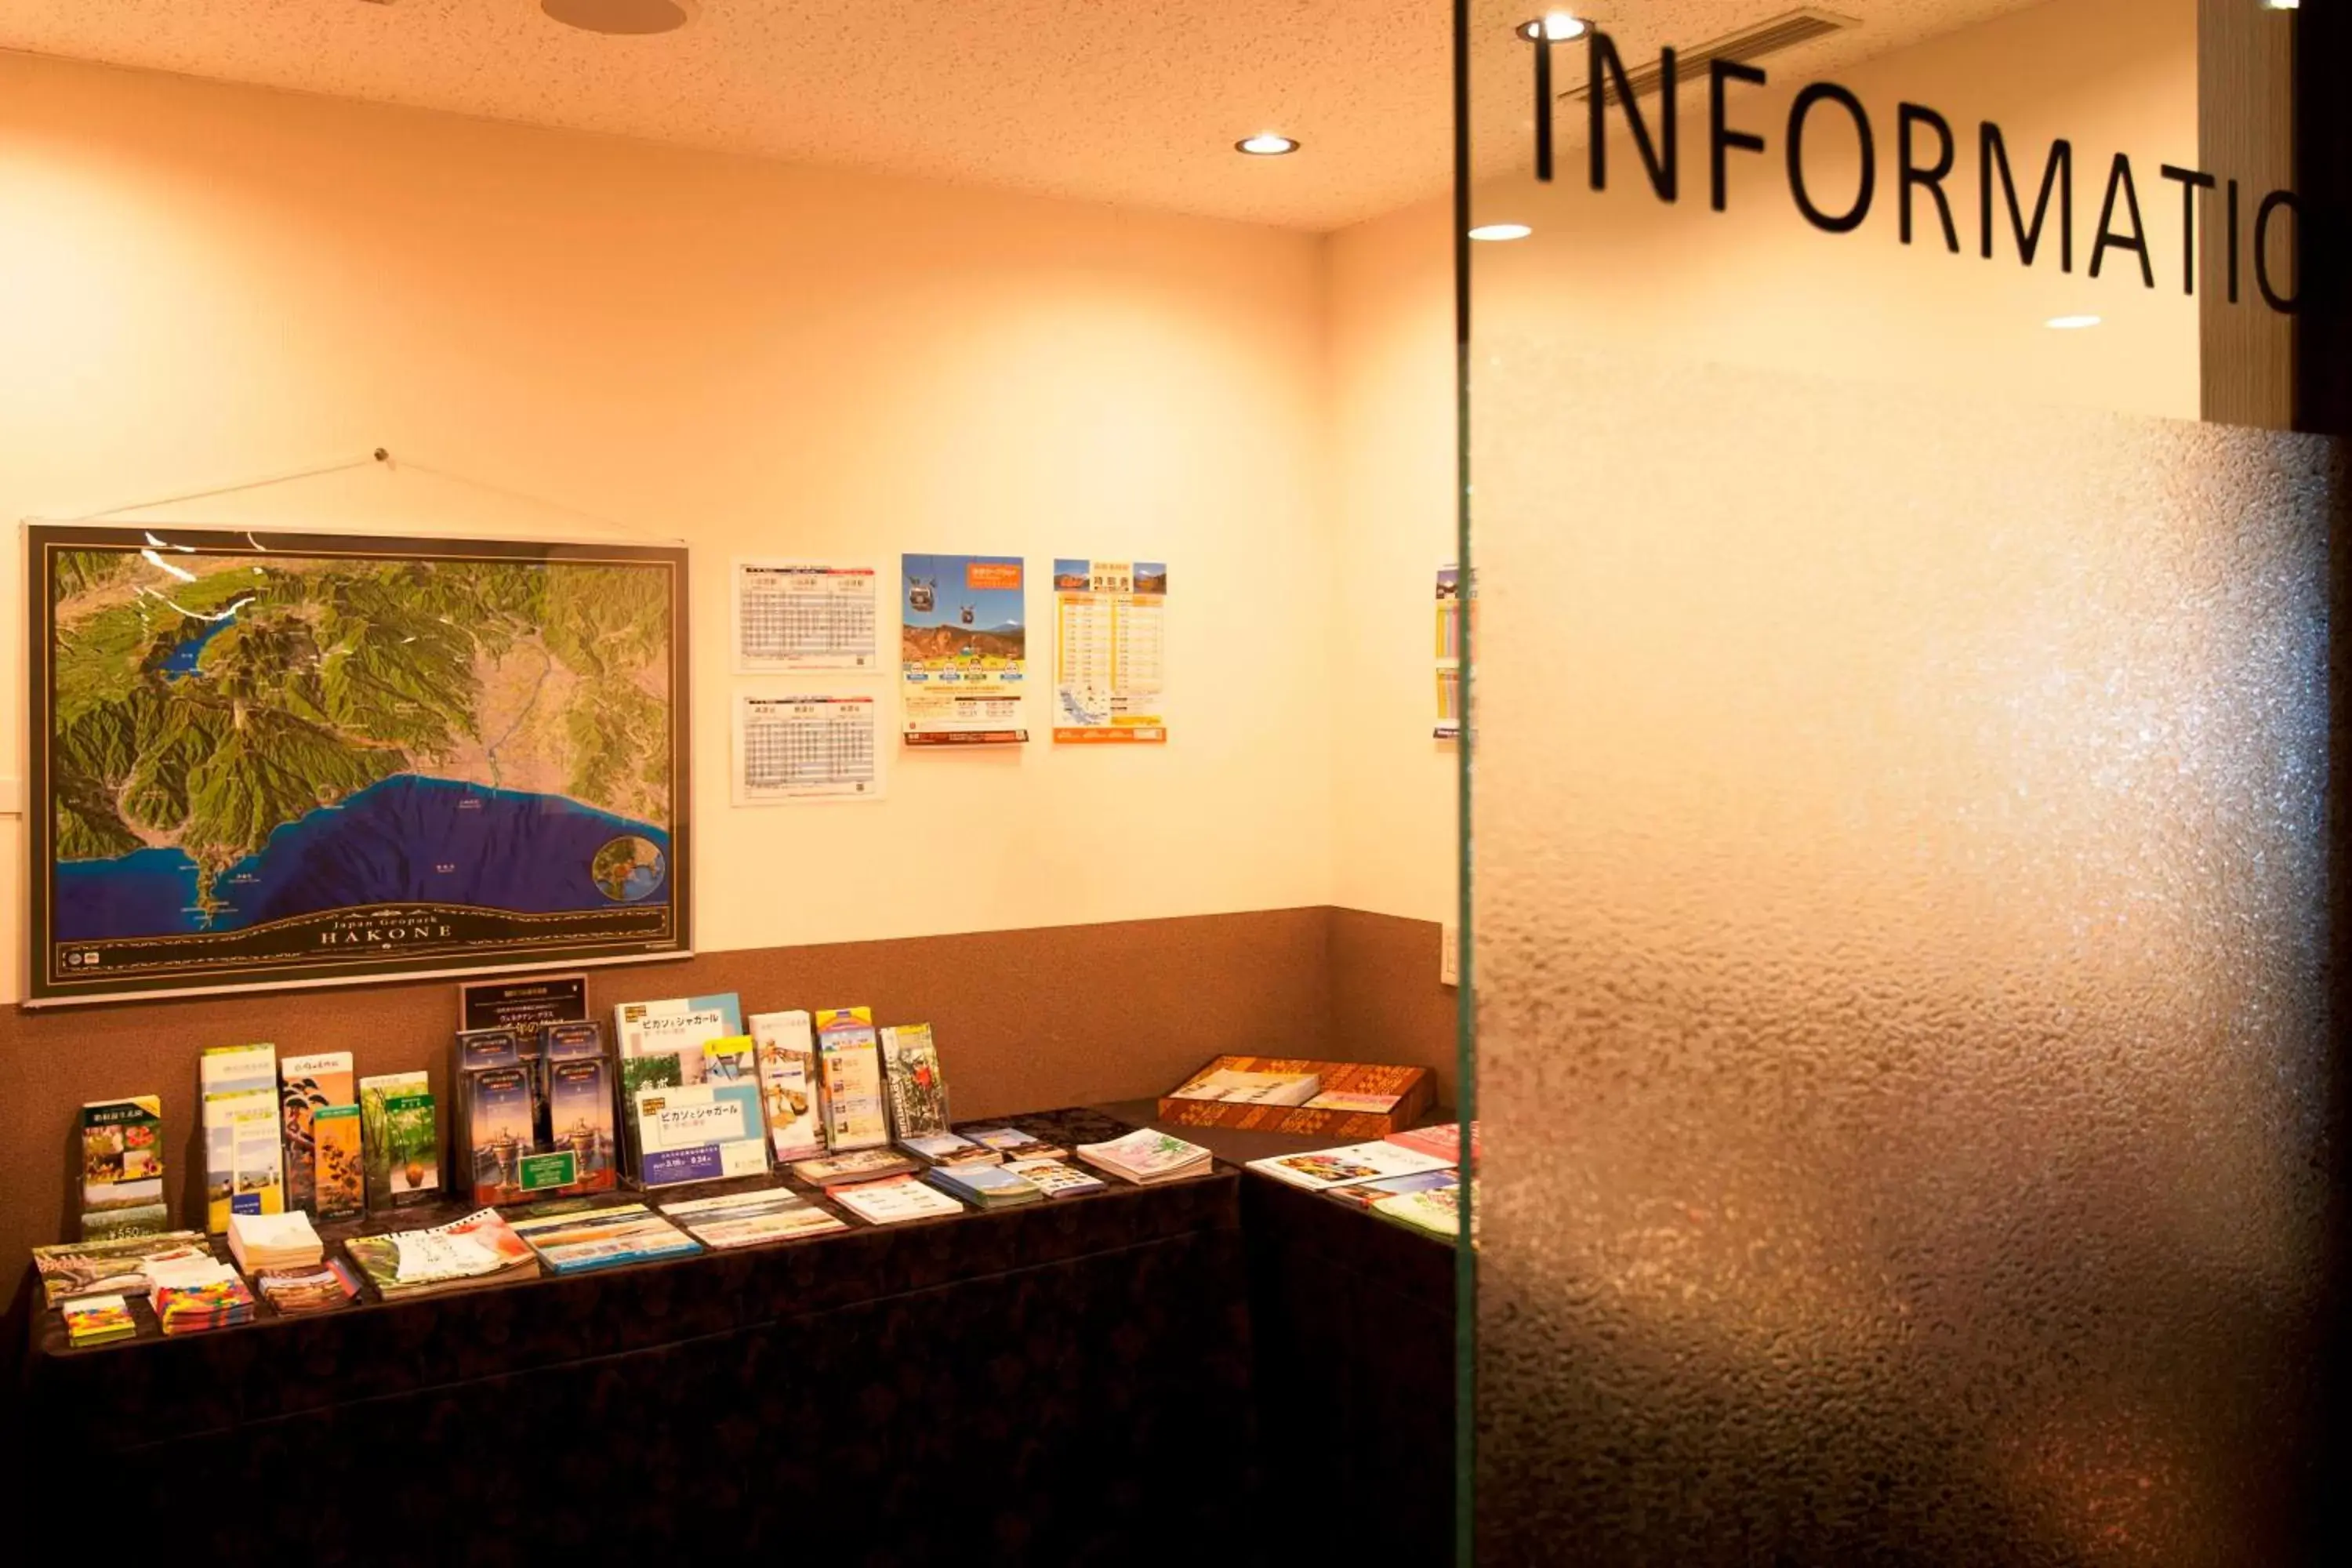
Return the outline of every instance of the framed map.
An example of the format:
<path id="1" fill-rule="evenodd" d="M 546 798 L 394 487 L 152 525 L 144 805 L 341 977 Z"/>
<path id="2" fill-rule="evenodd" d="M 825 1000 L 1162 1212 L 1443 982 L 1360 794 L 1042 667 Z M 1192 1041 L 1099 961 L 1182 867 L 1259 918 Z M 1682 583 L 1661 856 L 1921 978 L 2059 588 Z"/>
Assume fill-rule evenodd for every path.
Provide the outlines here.
<path id="1" fill-rule="evenodd" d="M 27 523 L 29 1005 L 678 956 L 689 953 L 687 552 L 685 549 Z"/>

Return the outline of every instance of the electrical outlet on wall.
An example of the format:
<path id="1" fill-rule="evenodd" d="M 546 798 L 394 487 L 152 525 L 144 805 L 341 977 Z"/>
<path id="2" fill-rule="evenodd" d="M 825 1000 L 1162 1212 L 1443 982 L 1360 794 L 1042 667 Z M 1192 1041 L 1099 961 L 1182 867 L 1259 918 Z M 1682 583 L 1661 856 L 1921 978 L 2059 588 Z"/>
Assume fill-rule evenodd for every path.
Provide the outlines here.
<path id="1" fill-rule="evenodd" d="M 1459 981 L 1459 935 L 1457 927 L 1450 921 L 1441 926 L 1441 985 L 1458 988 Z"/>

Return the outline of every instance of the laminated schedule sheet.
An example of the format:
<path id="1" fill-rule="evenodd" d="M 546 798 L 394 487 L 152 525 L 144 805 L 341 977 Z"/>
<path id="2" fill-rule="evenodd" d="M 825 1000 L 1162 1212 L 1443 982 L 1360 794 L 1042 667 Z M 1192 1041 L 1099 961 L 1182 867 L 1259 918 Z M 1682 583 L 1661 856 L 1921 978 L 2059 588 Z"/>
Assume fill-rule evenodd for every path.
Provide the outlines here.
<path id="1" fill-rule="evenodd" d="M 735 707 L 733 804 L 750 805 L 815 800 L 870 800 L 883 797 L 883 777 L 877 741 L 880 704 L 873 695 L 795 693 L 773 695 L 738 692 Z"/>
<path id="2" fill-rule="evenodd" d="M 737 560 L 733 572 L 736 673 L 822 670 L 875 670 L 880 666 L 877 638 L 878 573 L 871 567 L 832 565 L 774 560 Z"/>
<path id="3" fill-rule="evenodd" d="M 1168 738 L 1164 705 L 1167 564 L 1155 562 L 1108 562 L 1056 557 L 1054 574 L 1055 609 L 1055 719 L 1053 739 L 1057 743 L 1164 743 Z"/>

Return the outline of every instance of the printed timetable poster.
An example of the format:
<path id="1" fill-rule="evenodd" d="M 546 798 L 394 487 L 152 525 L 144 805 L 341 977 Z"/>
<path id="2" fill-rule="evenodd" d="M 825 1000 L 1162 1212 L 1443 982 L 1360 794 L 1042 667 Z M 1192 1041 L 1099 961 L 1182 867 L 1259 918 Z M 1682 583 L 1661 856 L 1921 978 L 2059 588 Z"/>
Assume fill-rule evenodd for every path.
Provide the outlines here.
<path id="1" fill-rule="evenodd" d="M 768 559 L 739 559 L 733 563 L 734 672 L 751 674 L 816 670 L 876 671 L 881 668 L 878 643 L 877 572 L 874 567 Z"/>
<path id="2" fill-rule="evenodd" d="M 845 692 L 769 694 L 738 691 L 733 729 L 736 768 L 732 783 L 732 804 L 741 806 L 818 800 L 877 800 L 884 795 L 877 744 L 877 701 L 871 694 Z"/>
<path id="3" fill-rule="evenodd" d="M 1056 557 L 1054 574 L 1055 610 L 1055 743 L 1165 743 L 1168 737 L 1163 699 L 1168 566 L 1160 562 L 1108 562 Z"/>
<path id="4" fill-rule="evenodd" d="M 1459 566 L 1450 563 L 1437 568 L 1435 589 L 1435 667 L 1437 718 L 1433 735 L 1441 740 L 1459 739 L 1461 713 L 1461 661 L 1462 605 Z"/>
<path id="5" fill-rule="evenodd" d="M 1029 740 L 1024 715 L 1026 652 L 1024 562 L 1014 555 L 908 554 L 902 557 L 901 610 L 902 738 L 907 745 L 1020 744 Z"/>

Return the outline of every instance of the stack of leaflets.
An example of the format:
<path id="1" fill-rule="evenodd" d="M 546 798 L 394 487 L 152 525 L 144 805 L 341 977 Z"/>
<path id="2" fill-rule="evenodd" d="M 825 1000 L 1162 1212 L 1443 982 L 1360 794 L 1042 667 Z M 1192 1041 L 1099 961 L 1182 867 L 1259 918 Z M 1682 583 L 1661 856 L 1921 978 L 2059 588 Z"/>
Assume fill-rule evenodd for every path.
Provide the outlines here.
<path id="1" fill-rule="evenodd" d="M 827 1196 L 869 1223 L 880 1225 L 961 1214 L 961 1205 L 912 1176 L 898 1177 L 828 1189 Z"/>
<path id="2" fill-rule="evenodd" d="M 994 1163 L 970 1163 L 938 1167 L 927 1172 L 925 1179 L 942 1191 L 984 1210 L 1008 1208 L 1043 1201 L 1046 1194 L 1037 1184 Z"/>
<path id="3" fill-rule="evenodd" d="M 155 1235 L 34 1247 L 31 1254 L 47 1305 L 57 1306 L 68 1298 L 111 1292 L 146 1294 L 149 1288 L 147 1270 L 152 1263 L 192 1258 L 210 1258 L 212 1255 L 203 1232 L 178 1229 Z"/>
<path id="4" fill-rule="evenodd" d="M 1003 1168 L 1035 1186 L 1049 1199 L 1105 1190 L 1105 1184 L 1098 1177 L 1051 1158 L 1008 1162 Z"/>
<path id="5" fill-rule="evenodd" d="M 1383 1140 L 1337 1148 L 1251 1161 L 1248 1167 L 1296 1186 L 1316 1191 L 1355 1183 L 1451 1167 L 1452 1157 L 1429 1153 Z"/>
<path id="6" fill-rule="evenodd" d="M 817 1073 L 810 1016 L 804 1010 L 752 1015 L 746 1022 L 754 1044 L 773 1162 L 780 1165 L 822 1154 L 824 1147 L 818 1101 Z"/>
<path id="7" fill-rule="evenodd" d="M 153 1095 L 86 1103 L 81 1111 L 81 1208 L 79 1236 L 86 1241 L 157 1234 L 170 1228 L 164 1194 L 161 1100 Z"/>
<path id="8" fill-rule="evenodd" d="M 386 1301 L 538 1276 L 537 1256 L 494 1210 L 482 1210 L 450 1224 L 429 1229 L 352 1238 L 343 1245 L 352 1261 Z"/>
<path id="9" fill-rule="evenodd" d="M 1063 1159 L 1067 1156 L 1067 1150 L 1043 1141 L 1011 1126 L 965 1130 L 961 1135 L 980 1146 L 997 1152 L 1006 1162 Z"/>
<path id="10" fill-rule="evenodd" d="M 213 1258 L 189 1258 L 152 1263 L 149 1269 L 149 1300 L 163 1334 L 170 1336 L 243 1324 L 253 1321 L 254 1300 L 236 1270 Z"/>
<path id="11" fill-rule="evenodd" d="M 635 1089 L 625 1130 L 633 1178 L 637 1186 L 649 1189 L 709 1180 L 766 1174 L 769 1152 L 751 1039 L 744 1036 L 706 1041 L 698 1050 L 704 1068 L 698 1081 L 671 1085 L 648 1084 Z"/>
<path id="12" fill-rule="evenodd" d="M 922 1168 L 917 1161 L 887 1149 L 873 1149 L 830 1155 L 794 1163 L 790 1168 L 793 1176 L 814 1186 L 827 1188 L 889 1178 L 913 1173 Z"/>
<path id="13" fill-rule="evenodd" d="M 1105 1143 L 1079 1145 L 1075 1152 L 1081 1161 L 1122 1180 L 1138 1184 L 1153 1184 L 1203 1173 L 1212 1167 L 1211 1151 L 1164 1132 L 1150 1129 L 1141 1129 Z"/>
<path id="14" fill-rule="evenodd" d="M 1323 1195 L 1354 1207 L 1369 1210 L 1383 1198 L 1418 1192 L 1444 1192 L 1457 1184 L 1460 1176 L 1454 1169 L 1446 1167 L 1390 1177 L 1368 1180 L 1325 1188 Z"/>
<path id="15" fill-rule="evenodd" d="M 998 1151 L 951 1132 L 942 1131 L 905 1137 L 898 1140 L 898 1147 L 915 1156 L 925 1164 L 933 1166 L 985 1164 L 990 1165 L 1000 1163 L 1004 1156 Z"/>
<path id="16" fill-rule="evenodd" d="M 1452 1240 L 1459 1237 L 1461 1187 L 1410 1192 L 1384 1197 L 1371 1205 L 1371 1213 L 1422 1232 Z"/>
<path id="17" fill-rule="evenodd" d="M 275 1214 L 285 1208 L 280 1126 L 280 1098 L 274 1046 L 210 1047 L 201 1055 L 199 1066 L 206 1171 L 207 1230 L 214 1235 L 225 1233 L 230 1213 Z"/>
<path id="18" fill-rule="evenodd" d="M 1228 1103 L 1290 1107 L 1305 1105 L 1322 1091 L 1320 1075 L 1311 1071 L 1252 1071 L 1213 1067 L 1171 1091 L 1169 1098 Z"/>
<path id="19" fill-rule="evenodd" d="M 526 1191 L 603 1192 L 616 1187 L 619 1178 L 619 1124 L 615 1112 L 615 1066 L 604 1053 L 602 1026 L 593 1022 L 568 1021 L 546 1024 L 541 1036 L 541 1071 L 547 1121 L 547 1151 L 555 1157 L 540 1156 L 524 1160 L 521 1184 Z M 570 1187 L 540 1179 L 532 1168 L 543 1165 L 559 1167 L 550 1173 L 562 1177 L 569 1167 Z"/>
<path id="20" fill-rule="evenodd" d="M 298 1209 L 272 1215 L 231 1215 L 227 1233 L 228 1247 L 241 1269 L 249 1274 L 267 1269 L 293 1269 L 317 1267 L 323 1258 L 323 1247 L 307 1215 Z"/>
<path id="21" fill-rule="evenodd" d="M 61 1312 L 72 1347 L 80 1348 L 134 1336 L 138 1329 L 124 1295 L 119 1294 L 101 1294 L 71 1299 L 62 1304 Z"/>
<path id="22" fill-rule="evenodd" d="M 281 1316 L 300 1316 L 338 1310 L 358 1298 L 359 1284 L 349 1265 L 339 1258 L 309 1268 L 262 1271 L 253 1276 L 254 1289 Z"/>
<path id="23" fill-rule="evenodd" d="M 318 1173 L 321 1163 L 315 1131 L 319 1112 L 347 1107 L 355 1109 L 357 1100 L 352 1053 L 342 1051 L 286 1057 L 278 1065 L 280 1111 L 284 1145 L 288 1207 L 318 1213 Z M 355 1184 L 358 1172 L 355 1166 L 349 1173 Z M 335 1195 L 340 1208 L 342 1195 L 340 1187 Z"/>
<path id="24" fill-rule="evenodd" d="M 714 1249 L 726 1249 L 791 1239 L 849 1228 L 844 1221 L 806 1198 L 782 1188 L 767 1189 L 661 1205 L 663 1214 L 684 1226 L 694 1237 Z"/>
<path id="25" fill-rule="evenodd" d="M 565 1275 L 696 1254 L 701 1250 L 699 1244 L 643 1204 L 628 1204 L 517 1221 L 512 1227 L 553 1274 Z"/>

